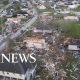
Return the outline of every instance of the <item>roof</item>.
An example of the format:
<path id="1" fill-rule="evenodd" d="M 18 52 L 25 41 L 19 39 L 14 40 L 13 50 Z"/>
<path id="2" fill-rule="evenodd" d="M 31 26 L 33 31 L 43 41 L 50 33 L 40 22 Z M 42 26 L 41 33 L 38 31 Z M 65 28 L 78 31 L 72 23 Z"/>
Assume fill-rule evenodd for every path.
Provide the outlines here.
<path id="1" fill-rule="evenodd" d="M 36 29 L 45 30 L 52 30 L 51 26 L 47 25 L 40 24 L 39 26 L 39 23 L 36 27 Z"/>
<path id="2" fill-rule="evenodd" d="M 19 18 L 8 18 L 7 21 L 12 22 L 13 22 L 17 23 L 21 21 L 21 19 Z"/>
<path id="3" fill-rule="evenodd" d="M 43 5 L 39 5 L 38 8 L 41 9 L 45 9 L 47 8 Z"/>
<path id="4" fill-rule="evenodd" d="M 70 20 L 68 19 L 73 20 L 78 20 L 80 19 L 76 16 L 68 16 L 64 17 L 64 19 L 67 19 Z"/>
<path id="5" fill-rule="evenodd" d="M 21 11 L 17 14 L 29 14 L 25 11 Z"/>
<path id="6" fill-rule="evenodd" d="M 79 45 L 80 47 L 80 39 L 73 39 L 71 42 L 72 45 Z"/>
<path id="7" fill-rule="evenodd" d="M 68 45 L 68 49 L 71 50 L 75 50 L 76 51 L 80 50 L 78 46 L 79 45 Z"/>

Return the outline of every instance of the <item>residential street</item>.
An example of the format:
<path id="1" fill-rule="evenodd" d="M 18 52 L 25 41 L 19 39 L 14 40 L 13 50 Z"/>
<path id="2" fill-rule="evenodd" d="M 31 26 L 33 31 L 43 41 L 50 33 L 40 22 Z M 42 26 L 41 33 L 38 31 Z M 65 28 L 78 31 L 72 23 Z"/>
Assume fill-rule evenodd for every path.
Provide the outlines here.
<path id="1" fill-rule="evenodd" d="M 35 8 L 33 8 L 34 16 L 31 20 L 30 18 L 25 24 L 24 22 L 24 26 L 15 33 L 11 35 L 10 34 L 10 39 L 14 39 L 20 36 L 21 35 L 22 35 L 21 31 L 25 31 L 24 32 L 29 28 L 30 28 L 31 25 L 36 21 L 38 17 L 37 12 Z M 6 41 L 7 37 L 6 39 L 2 40 L 2 42 L 0 42 L 0 52 L 1 52 L 5 49 L 7 42 Z M 10 4 L 8 5 L 7 6 L 6 8 L 7 8 L 12 4 Z M 0 13 L 2 14 L 3 9 Z M 31 5 L 31 4 L 30 3 L 30 5 Z"/>

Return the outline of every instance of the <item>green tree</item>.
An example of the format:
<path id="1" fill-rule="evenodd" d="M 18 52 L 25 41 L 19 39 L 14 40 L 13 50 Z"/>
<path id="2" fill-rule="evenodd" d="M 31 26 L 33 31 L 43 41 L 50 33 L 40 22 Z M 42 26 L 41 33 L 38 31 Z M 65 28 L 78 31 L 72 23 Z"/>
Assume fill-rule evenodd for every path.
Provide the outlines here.
<path id="1" fill-rule="evenodd" d="M 14 11 L 13 9 L 13 17 L 16 17 L 18 13 L 19 13 L 21 9 L 20 8 L 20 3 L 16 1 L 15 0 L 13 7 Z"/>
<path id="2" fill-rule="evenodd" d="M 3 3 L 5 5 L 9 4 L 8 3 L 8 0 L 3 0 L 2 4 Z"/>

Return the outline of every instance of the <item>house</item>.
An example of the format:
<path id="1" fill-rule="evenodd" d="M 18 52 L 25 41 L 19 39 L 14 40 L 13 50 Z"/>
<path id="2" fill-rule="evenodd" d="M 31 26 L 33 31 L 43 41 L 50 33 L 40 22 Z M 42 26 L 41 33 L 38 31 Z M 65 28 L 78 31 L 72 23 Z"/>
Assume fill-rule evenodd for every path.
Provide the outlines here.
<path id="1" fill-rule="evenodd" d="M 75 21 L 79 21 L 79 18 L 76 16 L 68 16 L 64 17 L 64 20 L 68 20 Z"/>
<path id="2" fill-rule="evenodd" d="M 68 8 L 73 9 L 77 8 L 79 6 L 74 4 L 73 5 L 69 5 Z"/>
<path id="3" fill-rule="evenodd" d="M 7 18 L 7 22 L 12 23 L 12 22 L 16 23 L 20 23 L 21 20 L 19 16 L 18 18 Z"/>
<path id="4" fill-rule="evenodd" d="M 62 10 L 59 12 L 57 13 L 66 14 L 71 13 L 70 10 L 66 10 L 62 11 Z"/>
<path id="5" fill-rule="evenodd" d="M 80 51 L 80 39 L 74 39 L 69 43 L 68 48 L 68 50 L 75 51 Z"/>
<path id="6" fill-rule="evenodd" d="M 40 13 L 39 18 L 41 19 L 39 20 L 43 22 L 41 23 L 46 23 L 46 24 L 52 20 L 52 16 L 51 15 L 50 16 L 51 12 L 42 12 L 44 13 Z"/>
<path id="7" fill-rule="evenodd" d="M 51 34 L 53 32 L 51 28 L 48 26 L 43 26 L 39 25 L 38 27 L 33 28 L 33 32 L 37 33 L 41 33 L 45 34 L 46 33 Z"/>
<path id="8" fill-rule="evenodd" d="M 58 1 L 57 4 L 57 5 L 64 6 L 66 4 L 62 1 Z"/>
<path id="9" fill-rule="evenodd" d="M 72 0 L 72 4 L 74 4 L 78 6 L 79 6 L 79 1 L 74 0 L 73 2 Z"/>
<path id="10" fill-rule="evenodd" d="M 38 5 L 38 8 L 41 9 L 45 9 L 47 8 L 43 5 Z"/>
<path id="11" fill-rule="evenodd" d="M 43 39 L 36 37 L 27 37 L 22 41 L 27 44 L 25 45 L 30 48 L 35 47 L 38 49 L 44 49 L 48 46 L 47 45 L 45 41 L 45 39 Z"/>
<path id="12" fill-rule="evenodd" d="M 42 34 L 48 33 L 52 33 L 52 30 L 45 29 L 41 28 L 43 29 L 39 28 L 34 28 L 33 32 L 38 33 L 44 33 Z"/>
<path id="13" fill-rule="evenodd" d="M 20 9 L 23 11 L 27 11 L 29 9 L 25 7 Z"/>
<path id="14" fill-rule="evenodd" d="M 21 11 L 19 11 L 17 15 L 20 17 L 21 16 L 28 16 L 30 14 L 27 13 L 28 9 L 24 8 L 22 8 Z"/>

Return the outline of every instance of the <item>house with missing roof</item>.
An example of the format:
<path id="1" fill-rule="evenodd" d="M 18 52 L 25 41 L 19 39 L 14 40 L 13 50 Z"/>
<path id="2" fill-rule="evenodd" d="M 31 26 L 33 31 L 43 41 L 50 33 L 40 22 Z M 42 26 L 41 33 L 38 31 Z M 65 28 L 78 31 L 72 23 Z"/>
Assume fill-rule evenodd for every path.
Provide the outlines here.
<path id="1" fill-rule="evenodd" d="M 38 26 L 33 28 L 33 32 L 36 33 L 41 33 L 45 34 L 46 33 L 50 34 L 54 31 L 49 27 L 51 26 L 45 25 L 47 26 L 43 25 L 38 25 Z"/>
<path id="2" fill-rule="evenodd" d="M 40 38 L 36 37 L 26 37 L 23 41 L 25 44 L 26 42 L 26 47 L 33 48 L 34 47 L 38 49 L 47 49 L 48 47 L 46 41 L 45 43 L 45 39 Z"/>

